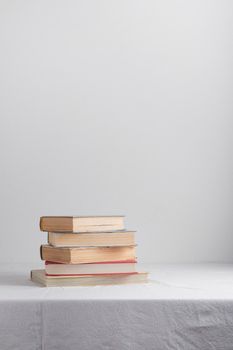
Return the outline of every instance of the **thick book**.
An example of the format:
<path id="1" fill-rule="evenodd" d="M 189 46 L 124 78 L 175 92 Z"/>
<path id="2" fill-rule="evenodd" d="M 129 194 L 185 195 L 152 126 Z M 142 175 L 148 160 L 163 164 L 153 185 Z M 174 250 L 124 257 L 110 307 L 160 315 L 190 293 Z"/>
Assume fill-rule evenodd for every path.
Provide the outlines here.
<path id="1" fill-rule="evenodd" d="M 120 246 L 135 245 L 134 232 L 130 231 L 120 231 L 118 232 L 111 232 L 105 233 L 107 232 L 91 233 L 82 233 L 78 234 L 74 233 L 60 233 L 48 232 L 48 243 L 55 247 L 68 247 L 77 246 L 81 247 L 86 246 Z"/>
<path id="2" fill-rule="evenodd" d="M 48 245 L 41 245 L 41 259 L 44 260 L 63 263 L 72 264 L 90 263 L 101 262 L 134 260 L 136 259 L 135 246 L 108 247 L 55 247 Z"/>
<path id="3" fill-rule="evenodd" d="M 40 218 L 40 228 L 42 231 L 55 232 L 77 232 L 75 233 L 84 232 L 99 232 L 118 231 L 124 229 L 124 216 L 45 216 Z"/>
<path id="4" fill-rule="evenodd" d="M 91 276 L 73 277 L 69 276 L 65 277 L 55 276 L 46 276 L 45 270 L 31 270 L 31 279 L 33 282 L 41 284 L 47 287 L 57 287 L 84 286 L 107 285 L 129 284 L 134 283 L 144 283 L 148 282 L 148 273 L 141 272 L 134 274 L 121 274 L 105 275 Z"/>
<path id="5" fill-rule="evenodd" d="M 118 262 L 100 263 L 78 264 L 65 264 L 57 263 L 46 261 L 45 264 L 45 269 L 46 275 L 51 275 L 60 276 L 65 275 L 72 276 L 83 275 L 116 274 L 124 274 L 137 273 L 135 268 L 136 264 L 136 260 L 127 260 L 129 261 Z"/>

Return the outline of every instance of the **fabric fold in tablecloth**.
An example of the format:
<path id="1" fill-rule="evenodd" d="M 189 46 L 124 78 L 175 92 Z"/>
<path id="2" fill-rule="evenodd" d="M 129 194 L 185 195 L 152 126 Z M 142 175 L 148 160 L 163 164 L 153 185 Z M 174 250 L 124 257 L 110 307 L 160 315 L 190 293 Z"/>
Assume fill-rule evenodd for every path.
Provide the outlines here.
<path id="1" fill-rule="evenodd" d="M 54 301 L 49 300 L 45 301 L 0 302 L 0 350 L 79 350 L 101 350 L 105 349 L 114 350 L 138 349 L 151 350 L 170 350 L 174 349 L 195 350 L 226 349 L 233 350 L 233 302 L 197 300 L 193 301 L 144 300 L 123 300 L 67 301 Z"/>

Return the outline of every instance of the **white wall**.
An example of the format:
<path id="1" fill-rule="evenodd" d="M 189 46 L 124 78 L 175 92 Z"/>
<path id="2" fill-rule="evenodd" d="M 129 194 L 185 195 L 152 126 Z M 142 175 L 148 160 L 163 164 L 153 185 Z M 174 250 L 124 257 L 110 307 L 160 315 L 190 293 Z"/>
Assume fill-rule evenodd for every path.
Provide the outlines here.
<path id="1" fill-rule="evenodd" d="M 39 246 L 46 236 L 39 232 L 38 222 L 41 215 L 126 214 L 129 229 L 138 229 L 138 254 L 141 261 L 233 261 L 233 57 L 233 2 L 229 0 L 140 0 L 97 1 L 91 0 L 39 0 L 0 0 L 0 150 L 1 160 L 0 183 L 1 208 L 0 261 L 39 261 Z"/>

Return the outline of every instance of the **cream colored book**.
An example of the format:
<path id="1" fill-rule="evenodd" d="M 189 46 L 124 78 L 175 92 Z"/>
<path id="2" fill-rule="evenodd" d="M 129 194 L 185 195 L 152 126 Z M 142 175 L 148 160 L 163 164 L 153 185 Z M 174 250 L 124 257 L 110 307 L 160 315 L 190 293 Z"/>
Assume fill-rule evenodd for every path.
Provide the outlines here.
<path id="1" fill-rule="evenodd" d="M 141 272 L 134 274 L 124 275 L 126 274 L 122 274 L 91 276 L 74 277 L 66 276 L 68 277 L 61 276 L 63 277 L 57 276 L 46 276 L 45 270 L 31 270 L 31 280 L 36 283 L 42 284 L 42 285 L 47 287 L 84 286 L 107 285 L 129 284 L 134 283 L 144 283 L 148 282 L 148 273 Z"/>
<path id="2" fill-rule="evenodd" d="M 132 260 L 136 260 L 136 252 L 135 246 L 107 247 L 53 247 L 49 245 L 41 245 L 41 259 L 44 260 L 53 262 L 73 264 L 104 262 L 110 262 Z"/>
<path id="3" fill-rule="evenodd" d="M 124 216 L 45 216 L 40 218 L 40 228 L 42 231 L 55 232 L 77 232 L 75 233 L 84 232 L 99 232 L 118 231 L 124 229 Z"/>
<path id="4" fill-rule="evenodd" d="M 77 247 L 92 246 L 98 247 L 105 246 L 122 246 L 135 245 L 135 239 L 133 231 L 121 231 L 117 232 L 111 232 L 105 233 L 107 232 L 91 233 L 82 233 L 78 234 L 74 233 L 60 233 L 48 232 L 48 243 L 55 247 L 66 247 L 79 246 Z"/>
<path id="5" fill-rule="evenodd" d="M 50 262 L 45 261 L 45 271 L 47 275 L 67 275 L 71 276 L 76 275 L 96 275 L 111 274 L 136 273 L 136 265 L 137 265 L 135 260 L 131 260 L 126 262 L 104 263 L 99 263 L 77 264 L 65 264 Z"/>

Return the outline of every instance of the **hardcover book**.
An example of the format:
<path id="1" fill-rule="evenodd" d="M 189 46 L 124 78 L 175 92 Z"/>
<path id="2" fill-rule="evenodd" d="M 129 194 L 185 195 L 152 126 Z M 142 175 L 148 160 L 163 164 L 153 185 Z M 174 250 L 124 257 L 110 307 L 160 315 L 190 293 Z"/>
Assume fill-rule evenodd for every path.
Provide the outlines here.
<path id="1" fill-rule="evenodd" d="M 124 229 L 124 216 L 45 216 L 40 218 L 40 228 L 42 231 L 55 232 L 104 232 L 122 230 Z"/>
<path id="2" fill-rule="evenodd" d="M 88 246 L 121 246 L 134 245 L 135 243 L 134 232 L 130 231 L 121 231 L 117 232 L 111 232 L 105 233 L 107 232 L 91 233 L 82 233 L 78 234 L 74 233 L 60 233 L 48 232 L 48 243 L 55 247 L 68 247 L 77 246 L 81 247 Z"/>
<path id="3" fill-rule="evenodd" d="M 63 263 L 72 264 L 90 263 L 99 262 L 119 261 L 134 260 L 136 259 L 135 246 L 111 247 L 66 247 L 53 247 L 49 245 L 41 245 L 41 259 L 44 260 Z"/>
<path id="4" fill-rule="evenodd" d="M 125 274 L 136 273 L 135 264 L 136 266 L 136 260 L 129 260 L 127 261 L 123 261 L 104 263 L 99 263 L 77 264 L 65 264 L 57 263 L 46 261 L 45 264 L 45 269 L 46 275 L 70 275 L 68 276 L 77 275 L 87 275 L 110 274 Z"/>
<path id="5" fill-rule="evenodd" d="M 106 275 L 90 276 L 74 277 L 66 276 L 68 277 L 61 276 L 63 277 L 57 276 L 46 276 L 45 270 L 31 270 L 31 279 L 32 281 L 43 285 L 47 287 L 83 286 L 104 285 L 126 284 L 133 283 L 144 283 L 148 282 L 148 274 L 143 272 L 138 273 L 134 274 L 122 275 L 123 274 Z"/>

